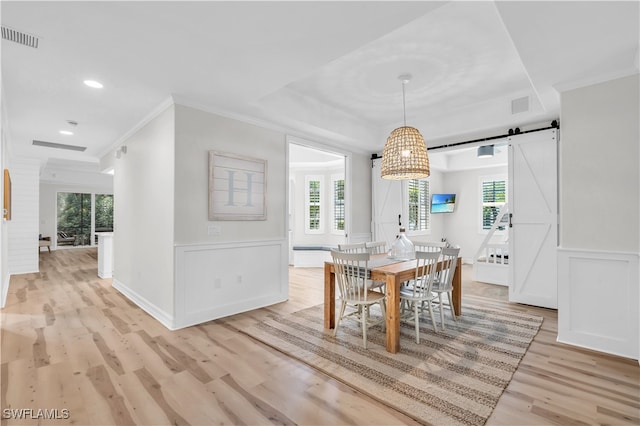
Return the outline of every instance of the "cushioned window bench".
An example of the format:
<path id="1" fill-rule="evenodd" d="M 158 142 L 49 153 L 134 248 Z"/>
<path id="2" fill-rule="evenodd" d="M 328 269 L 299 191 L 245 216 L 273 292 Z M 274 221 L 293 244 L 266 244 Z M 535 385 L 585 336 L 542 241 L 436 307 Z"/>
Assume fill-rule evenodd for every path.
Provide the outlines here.
<path id="1" fill-rule="evenodd" d="M 331 256 L 330 251 L 338 248 L 335 246 L 311 245 L 298 245 L 293 247 L 293 256 L 292 263 L 294 267 L 323 267 L 325 261 L 331 261 Z"/>

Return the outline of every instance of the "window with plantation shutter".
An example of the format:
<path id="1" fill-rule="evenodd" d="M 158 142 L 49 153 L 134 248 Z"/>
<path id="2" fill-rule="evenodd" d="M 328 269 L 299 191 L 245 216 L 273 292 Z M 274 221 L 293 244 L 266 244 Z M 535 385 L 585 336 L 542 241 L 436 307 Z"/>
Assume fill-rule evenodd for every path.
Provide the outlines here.
<path id="1" fill-rule="evenodd" d="M 500 210 L 507 200 L 507 183 L 506 179 L 483 179 L 481 188 L 482 194 L 482 230 L 490 230 L 498 215 Z M 498 230 L 504 230 L 506 226 L 506 223 L 498 227 Z"/>
<path id="2" fill-rule="evenodd" d="M 413 179 L 408 181 L 408 190 L 409 194 L 408 198 L 409 202 L 408 208 L 409 210 L 408 231 L 423 231 L 429 229 L 429 203 L 430 199 L 429 190 L 429 180 L 421 180 Z"/>
<path id="3" fill-rule="evenodd" d="M 335 176 L 332 180 L 333 186 L 333 222 L 332 231 L 338 233 L 343 233 L 345 224 L 344 184 L 345 182 L 343 178 L 335 178 Z"/>
<path id="4" fill-rule="evenodd" d="M 322 221 L 322 198 L 321 194 L 322 188 L 322 177 L 306 176 L 305 181 L 306 185 L 305 190 L 306 200 L 305 207 L 306 205 L 305 218 L 305 229 L 307 233 L 321 233 L 323 224 Z"/>

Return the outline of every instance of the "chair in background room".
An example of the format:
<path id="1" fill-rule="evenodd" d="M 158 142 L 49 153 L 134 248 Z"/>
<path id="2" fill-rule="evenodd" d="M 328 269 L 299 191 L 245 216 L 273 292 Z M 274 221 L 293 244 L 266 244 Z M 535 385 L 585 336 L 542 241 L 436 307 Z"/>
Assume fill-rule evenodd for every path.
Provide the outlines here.
<path id="1" fill-rule="evenodd" d="M 366 242 L 365 245 L 367 251 L 371 254 L 385 254 L 388 252 L 387 243 L 384 241 L 378 241 L 376 242 Z"/>
<path id="2" fill-rule="evenodd" d="M 451 311 L 452 318 L 457 322 L 457 319 L 452 306 L 453 277 L 456 269 L 460 248 L 442 248 L 442 265 L 432 286 L 431 291 L 437 295 L 437 296 L 433 298 L 432 302 L 436 302 L 436 297 L 439 307 L 442 327 L 443 331 L 445 329 L 444 316 L 444 306 L 442 298 L 442 293 L 447 293 L 449 304 L 448 306 Z"/>
<path id="3" fill-rule="evenodd" d="M 433 296 L 431 291 L 433 283 L 437 273 L 437 265 L 440 254 L 440 251 L 434 252 L 416 251 L 416 262 L 417 262 L 414 280 L 409 285 L 401 287 L 400 292 L 401 305 L 404 302 L 408 304 L 411 311 L 405 314 L 403 309 L 402 319 L 410 323 L 412 319 L 415 325 L 416 343 L 419 343 L 419 325 L 420 313 L 423 309 L 423 302 L 426 304 L 430 315 L 434 331 L 437 332 L 437 328 L 431 303 Z"/>
<path id="4" fill-rule="evenodd" d="M 363 337 L 363 343 L 365 350 L 367 347 L 367 328 L 381 323 L 384 330 L 386 318 L 385 300 L 386 296 L 382 293 L 371 289 L 371 282 L 368 278 L 369 274 L 368 263 L 370 257 L 369 253 L 351 253 L 332 251 L 331 254 L 333 259 L 336 279 L 339 289 L 340 311 L 335 324 L 334 335 L 336 335 L 341 320 L 345 318 L 353 318 L 361 324 Z M 380 319 L 372 321 L 370 315 L 370 306 L 378 303 L 382 314 Z M 354 307 L 354 311 L 346 313 L 347 305 Z"/>
<path id="5" fill-rule="evenodd" d="M 366 243 L 354 243 L 350 244 L 338 244 L 338 251 L 349 253 L 366 253 L 367 251 L 365 244 Z"/>
<path id="6" fill-rule="evenodd" d="M 448 246 L 447 242 L 441 242 L 423 241 L 411 239 L 411 240 L 414 245 L 416 251 L 424 251 L 428 252 L 439 251 Z"/>
<path id="7" fill-rule="evenodd" d="M 58 246 L 63 245 L 77 245 L 77 237 L 76 235 L 68 234 L 64 232 L 59 231 L 58 233 L 57 231 L 57 244 Z"/>

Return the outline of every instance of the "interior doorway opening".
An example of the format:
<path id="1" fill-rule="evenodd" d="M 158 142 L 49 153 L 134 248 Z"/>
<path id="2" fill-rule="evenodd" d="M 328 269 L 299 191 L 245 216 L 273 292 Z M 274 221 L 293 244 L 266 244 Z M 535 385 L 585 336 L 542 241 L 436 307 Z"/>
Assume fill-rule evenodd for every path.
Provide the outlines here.
<path id="1" fill-rule="evenodd" d="M 347 241 L 349 226 L 349 188 L 347 176 L 347 155 L 312 145 L 300 140 L 290 140 L 289 147 L 288 237 L 289 241 L 289 264 L 298 267 L 321 267 L 324 261 L 330 258 L 330 250 Z"/>

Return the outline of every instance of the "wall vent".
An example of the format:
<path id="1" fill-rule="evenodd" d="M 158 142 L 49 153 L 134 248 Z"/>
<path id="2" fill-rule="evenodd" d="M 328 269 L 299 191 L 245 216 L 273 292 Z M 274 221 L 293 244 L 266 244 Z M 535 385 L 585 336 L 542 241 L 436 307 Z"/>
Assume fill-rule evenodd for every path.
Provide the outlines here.
<path id="1" fill-rule="evenodd" d="M 529 98 L 530 97 L 526 96 L 525 97 L 514 99 L 511 102 L 511 108 L 512 114 L 516 114 L 524 112 L 527 112 L 529 109 Z"/>
<path id="2" fill-rule="evenodd" d="M 62 144 L 51 142 L 37 140 L 33 140 L 32 145 L 52 148 L 59 149 L 71 150 L 76 151 L 85 151 L 87 147 L 70 145 Z"/>
<path id="3" fill-rule="evenodd" d="M 2 39 L 10 41 L 26 46 L 34 48 L 38 48 L 39 39 L 37 36 L 22 32 L 5 26 L 1 26 Z"/>

